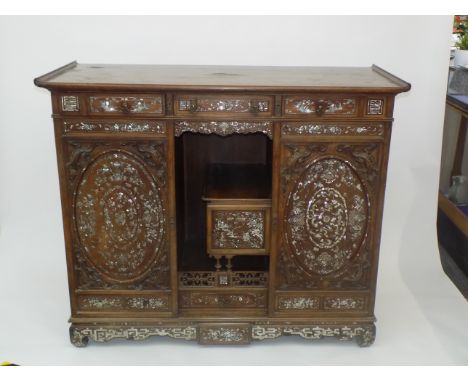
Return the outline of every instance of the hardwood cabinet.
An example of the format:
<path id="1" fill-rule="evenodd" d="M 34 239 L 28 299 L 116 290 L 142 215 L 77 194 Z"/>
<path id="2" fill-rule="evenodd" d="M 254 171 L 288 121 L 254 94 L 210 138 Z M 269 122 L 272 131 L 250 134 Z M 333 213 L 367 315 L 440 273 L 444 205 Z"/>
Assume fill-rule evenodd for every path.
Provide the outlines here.
<path id="1" fill-rule="evenodd" d="M 143 339 L 153 336 L 167 336 L 211 344 L 241 344 L 288 335 L 314 339 L 332 336 L 342 339 L 356 339 L 361 346 L 370 345 L 375 340 L 374 306 L 382 214 L 394 99 L 398 93 L 409 90 L 411 85 L 375 66 L 368 68 L 350 68 L 88 65 L 72 63 L 34 80 L 36 85 L 51 90 L 62 204 L 71 306 L 71 342 L 82 347 L 90 340 L 107 341 L 114 338 Z"/>

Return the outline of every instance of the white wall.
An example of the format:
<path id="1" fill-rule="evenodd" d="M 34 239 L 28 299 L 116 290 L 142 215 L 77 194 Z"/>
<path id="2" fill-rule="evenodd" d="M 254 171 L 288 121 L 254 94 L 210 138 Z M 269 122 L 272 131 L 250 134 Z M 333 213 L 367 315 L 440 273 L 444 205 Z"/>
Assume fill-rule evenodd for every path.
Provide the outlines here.
<path id="1" fill-rule="evenodd" d="M 435 220 L 445 93 L 452 21 L 449 17 L 274 17 L 0 17 L 0 186 L 0 357 L 25 364 L 176 363 L 227 363 L 246 364 L 431 364 L 461 364 L 468 360 L 466 323 L 468 318 L 466 302 L 442 272 L 436 245 Z M 376 343 L 370 349 L 360 350 L 353 344 L 330 342 L 311 344 L 299 339 L 285 339 L 238 349 L 201 348 L 197 345 L 162 339 L 145 344 L 120 343 L 77 350 L 69 344 L 66 331 L 69 312 L 59 193 L 49 93 L 33 86 L 33 78 L 75 59 L 84 63 L 217 64 L 256 65 L 367 66 L 374 63 L 412 83 L 412 90 L 397 97 L 386 194 L 376 310 L 378 333 Z"/>

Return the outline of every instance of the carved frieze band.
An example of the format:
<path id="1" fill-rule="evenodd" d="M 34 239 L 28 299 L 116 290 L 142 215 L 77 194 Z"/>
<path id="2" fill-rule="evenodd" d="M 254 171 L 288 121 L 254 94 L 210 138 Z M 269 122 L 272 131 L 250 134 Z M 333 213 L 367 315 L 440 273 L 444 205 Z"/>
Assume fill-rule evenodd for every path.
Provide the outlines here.
<path id="1" fill-rule="evenodd" d="M 64 121 L 63 125 L 65 133 L 78 131 L 79 132 L 95 132 L 118 133 L 126 132 L 137 133 L 151 133 L 164 134 L 166 131 L 166 126 L 164 122 L 152 121 L 130 121 L 126 122 L 108 121 Z"/>
<path id="2" fill-rule="evenodd" d="M 225 136 L 233 134 L 239 134 L 262 133 L 267 135 L 272 140 L 272 123 L 267 121 L 258 122 L 238 121 L 211 121 L 207 122 L 203 121 L 175 121 L 175 136 L 179 136 L 186 132 L 206 134 L 214 134 L 222 136 Z"/>
<path id="3" fill-rule="evenodd" d="M 121 338 L 131 340 L 143 340 L 153 336 L 167 336 L 179 339 L 192 340 L 198 339 L 200 343 L 212 345 L 221 344 L 246 344 L 253 340 L 275 339 L 283 335 L 295 335 L 310 340 L 317 340 L 326 337 L 334 337 L 340 340 L 351 340 L 355 339 L 359 346 L 364 347 L 372 345 L 375 339 L 376 329 L 374 324 L 358 324 L 354 325 L 338 324 L 290 325 L 246 324 L 231 324 L 199 325 L 190 323 L 185 325 L 152 327 L 131 326 L 119 327 L 89 327 L 71 325 L 70 330 L 70 341 L 77 347 L 87 346 L 89 339 L 98 342 L 106 342 L 116 338 Z"/>
<path id="4" fill-rule="evenodd" d="M 285 136 L 290 135 L 327 135 L 338 136 L 342 135 L 351 136 L 361 136 L 359 135 L 368 136 L 383 136 L 384 132 L 384 128 L 383 124 L 362 125 L 358 126 L 353 125 L 325 124 L 320 124 L 297 122 L 289 122 L 282 125 L 281 133 Z"/>
<path id="5" fill-rule="evenodd" d="M 153 336 L 167 336 L 179 339 L 194 340 L 197 338 L 197 328 L 193 326 L 154 327 L 130 327 L 120 328 L 98 327 L 76 327 L 72 325 L 70 328 L 70 339 L 73 344 L 78 347 L 82 347 L 87 345 L 89 338 L 97 342 L 106 342 L 117 338 L 121 338 L 131 340 L 143 340 Z"/>
<path id="6" fill-rule="evenodd" d="M 248 286 L 265 287 L 268 282 L 268 272 L 247 271 L 227 272 L 207 272 L 193 271 L 191 272 L 179 272 L 179 285 L 182 287 L 212 287 L 220 285 L 225 286 L 243 287 Z"/>
<path id="7" fill-rule="evenodd" d="M 167 311 L 169 308 L 169 296 L 147 297 L 138 297 L 106 296 L 80 296 L 78 299 L 78 304 L 81 310 L 96 310 L 100 311 L 117 310 L 158 311 Z"/>

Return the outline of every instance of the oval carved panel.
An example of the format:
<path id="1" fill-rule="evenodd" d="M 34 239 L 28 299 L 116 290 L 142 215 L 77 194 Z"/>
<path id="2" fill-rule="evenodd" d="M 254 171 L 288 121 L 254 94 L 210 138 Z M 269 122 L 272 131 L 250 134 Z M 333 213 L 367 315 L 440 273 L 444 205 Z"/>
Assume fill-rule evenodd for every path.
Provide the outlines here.
<path id="1" fill-rule="evenodd" d="M 101 273 L 114 280 L 123 282 L 135 279 L 144 274 L 157 259 L 164 239 L 165 214 L 160 189 L 154 178 L 141 161 L 130 153 L 118 150 L 107 152 L 96 157 L 85 170 L 77 186 L 74 200 L 76 230 L 86 256 Z"/>
<path id="2" fill-rule="evenodd" d="M 308 274 L 321 275 L 327 275 L 341 270 L 358 252 L 365 237 L 368 221 L 368 199 L 365 188 L 358 175 L 348 163 L 336 158 L 324 158 L 313 162 L 307 166 L 298 178 L 288 195 L 285 213 L 286 225 L 285 233 L 287 245 L 295 263 Z"/>

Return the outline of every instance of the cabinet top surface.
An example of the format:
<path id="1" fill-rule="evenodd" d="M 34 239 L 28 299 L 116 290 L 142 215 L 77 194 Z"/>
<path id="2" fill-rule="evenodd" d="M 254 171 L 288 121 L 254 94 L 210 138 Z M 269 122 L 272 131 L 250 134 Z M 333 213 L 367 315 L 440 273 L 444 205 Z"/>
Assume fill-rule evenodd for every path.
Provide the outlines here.
<path id="1" fill-rule="evenodd" d="M 409 90 L 410 85 L 406 82 L 376 66 L 368 67 L 313 67 L 245 66 L 202 66 L 180 65 L 142 65 L 80 64 L 73 62 L 34 80 L 36 85 L 50 89 L 87 89 L 116 90 L 120 89 L 143 90 L 171 89 L 176 90 L 259 90 L 282 91 L 286 90 L 311 91 L 331 91 L 378 92 L 397 93 Z"/>

